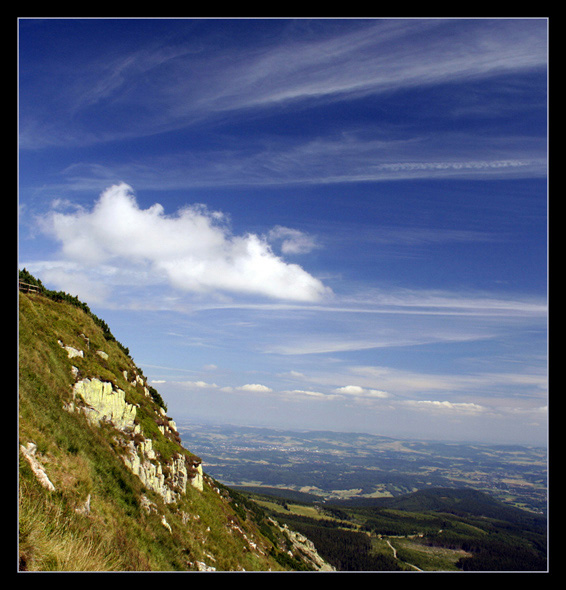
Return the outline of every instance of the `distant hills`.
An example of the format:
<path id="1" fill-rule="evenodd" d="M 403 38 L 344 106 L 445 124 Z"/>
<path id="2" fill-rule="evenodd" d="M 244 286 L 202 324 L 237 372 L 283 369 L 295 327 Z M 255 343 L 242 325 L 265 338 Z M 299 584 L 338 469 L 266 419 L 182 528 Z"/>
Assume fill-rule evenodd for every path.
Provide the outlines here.
<path id="1" fill-rule="evenodd" d="M 269 493 L 310 494 L 303 499 L 327 501 L 348 498 L 373 498 L 395 496 L 429 488 L 470 488 L 486 492 L 508 505 L 525 509 L 537 514 L 545 514 L 547 509 L 547 450 L 543 447 L 398 439 L 373 434 L 323 431 L 301 431 L 218 424 L 202 424 L 187 419 L 179 422 L 178 429 L 188 448 L 194 448 L 208 463 L 211 474 L 225 484 L 233 486 L 254 486 L 273 490 Z"/>
<path id="2" fill-rule="evenodd" d="M 76 297 L 47 289 L 26 270 L 20 272 L 19 315 L 19 401 L 18 572 L 54 571 L 274 571 L 544 571 L 546 567 L 546 518 L 505 505 L 476 490 L 437 487 L 383 498 L 357 498 L 327 502 L 303 493 L 278 490 L 282 497 L 275 497 L 266 486 L 253 490 L 224 485 L 208 473 L 206 462 L 182 442 L 181 434 L 161 395 L 150 385 L 124 345 L 116 341 L 109 326 Z M 323 444 L 329 433 L 319 433 Z M 300 474 L 308 483 L 307 470 Z"/>

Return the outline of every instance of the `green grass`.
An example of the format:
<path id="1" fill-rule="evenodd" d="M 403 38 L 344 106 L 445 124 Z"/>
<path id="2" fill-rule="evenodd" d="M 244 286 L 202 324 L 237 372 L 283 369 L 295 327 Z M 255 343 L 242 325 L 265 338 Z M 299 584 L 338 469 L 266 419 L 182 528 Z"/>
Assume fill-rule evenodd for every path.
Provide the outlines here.
<path id="1" fill-rule="evenodd" d="M 72 399 L 73 365 L 79 370 L 79 378 L 100 378 L 125 391 L 126 401 L 137 406 L 136 420 L 146 438 L 151 438 L 159 460 L 165 463 L 178 452 L 193 460 L 195 456 L 174 436 L 164 436 L 158 428 L 165 420 L 159 408 L 160 396 L 156 393 L 145 394 L 142 386 L 131 382 L 140 372 L 124 347 L 108 336 L 109 330 L 80 305 L 34 294 L 20 294 L 19 345 L 19 444 L 35 443 L 36 455 L 57 490 L 51 493 L 40 485 L 23 455 L 20 459 L 19 508 L 20 527 L 19 534 L 20 568 L 29 571 L 180 571 L 197 569 L 198 560 L 221 571 L 299 570 L 306 567 L 297 554 L 288 556 L 289 540 L 265 517 L 272 511 L 277 520 L 304 534 L 316 543 L 320 554 L 336 560 L 337 567 L 393 571 L 410 570 L 412 565 L 424 570 L 447 571 L 465 567 L 470 569 L 522 567 L 533 570 L 544 568 L 546 530 L 538 517 L 496 503 L 473 490 L 429 490 L 396 498 L 376 499 L 373 507 L 354 507 L 341 504 L 320 509 L 296 496 L 288 499 L 256 496 L 262 507 L 248 496 L 223 486 L 206 476 L 202 493 L 188 484 L 186 494 L 173 504 L 167 504 L 130 472 L 120 457 L 130 437 L 107 424 L 91 425 L 83 414 L 62 409 Z M 69 358 L 57 340 L 84 351 L 84 357 Z M 89 496 L 91 509 L 87 516 L 78 512 Z M 144 495 L 155 507 L 148 512 L 141 503 Z M 398 550 L 396 560 L 386 539 Z M 102 359 L 95 351 L 107 352 L 109 359 Z"/>
<path id="2" fill-rule="evenodd" d="M 165 504 L 160 496 L 144 487 L 139 479 L 131 473 L 120 458 L 126 436 L 107 424 L 91 425 L 82 413 L 64 411 L 63 406 L 71 401 L 74 380 L 70 366 L 78 367 L 80 378 L 98 378 L 124 390 L 127 402 L 137 406 L 136 420 L 146 438 L 151 438 L 159 460 L 166 462 L 177 452 L 195 460 L 195 455 L 182 447 L 175 436 L 164 436 L 157 427 L 164 419 L 159 409 L 160 396 L 152 391 L 148 397 L 140 385 L 131 385 L 136 374 L 141 374 L 123 346 L 116 342 L 84 308 L 65 301 L 56 301 L 46 296 L 20 293 L 19 343 L 19 438 L 22 446 L 32 442 L 37 446 L 36 457 L 44 467 L 56 491 L 51 493 L 39 484 L 26 459 L 20 457 L 19 506 L 19 535 L 20 569 L 28 571 L 180 571 L 197 569 L 196 562 L 202 561 L 220 570 L 250 570 L 284 569 L 269 553 L 277 549 L 258 530 L 265 525 L 250 509 L 236 509 L 228 490 L 219 495 L 214 483 L 205 485 L 203 493 L 188 485 L 186 495 L 174 504 Z M 58 341 L 84 351 L 84 356 L 70 359 Z M 264 554 L 252 550 L 239 530 L 263 548 Z M 148 512 L 141 505 L 142 494 L 152 502 L 156 510 Z M 90 513 L 84 516 L 78 512 L 90 495 Z M 107 352 L 108 359 L 100 358 L 96 350 Z M 164 517 L 171 530 L 163 525 Z"/>
<path id="3" fill-rule="evenodd" d="M 463 557 L 469 556 L 470 554 L 461 550 L 442 547 L 427 546 L 421 543 L 417 540 L 402 538 L 404 539 L 389 539 L 390 543 L 394 546 L 397 551 L 397 558 L 408 566 L 412 565 L 424 571 L 459 571 L 457 564 L 459 560 Z"/>

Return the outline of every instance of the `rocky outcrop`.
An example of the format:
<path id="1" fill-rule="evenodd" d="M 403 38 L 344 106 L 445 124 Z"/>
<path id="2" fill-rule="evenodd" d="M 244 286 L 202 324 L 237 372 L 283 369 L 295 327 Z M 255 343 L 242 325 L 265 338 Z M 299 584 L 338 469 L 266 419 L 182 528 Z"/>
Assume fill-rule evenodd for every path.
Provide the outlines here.
<path id="1" fill-rule="evenodd" d="M 106 421 L 112 423 L 118 430 L 133 430 L 136 413 L 136 406 L 129 404 L 125 401 L 125 392 L 117 387 L 116 390 L 110 382 L 104 382 L 98 379 L 84 379 L 75 383 L 73 387 L 73 398 L 80 396 L 85 403 L 81 408 L 91 422 L 98 423 L 102 421 Z"/>
<path id="2" fill-rule="evenodd" d="M 79 357 L 84 357 L 84 353 L 82 350 L 69 346 L 65 346 L 59 339 L 58 343 L 60 346 L 66 350 L 68 354 L 68 358 Z"/>
<path id="3" fill-rule="evenodd" d="M 85 317 L 75 304 L 44 297 L 20 296 L 20 355 L 19 508 L 20 524 L 19 567 L 21 571 L 182 571 L 267 571 L 309 567 L 305 554 L 296 553 L 288 560 L 289 538 L 244 498 L 204 473 L 199 459 L 184 448 L 175 421 L 168 417 L 165 402 L 156 390 L 151 387 L 124 347 L 115 341 L 104 323 L 88 313 Z"/>
<path id="4" fill-rule="evenodd" d="M 290 530 L 285 523 L 282 527 L 277 521 L 270 519 L 271 523 L 285 533 L 292 545 L 292 549 L 305 557 L 315 569 L 317 571 L 325 572 L 336 571 L 334 567 L 324 560 L 319 554 L 314 544 L 305 536 L 295 531 Z M 289 550 L 289 555 L 293 556 L 293 551 Z"/>
<path id="5" fill-rule="evenodd" d="M 151 439 L 144 439 L 136 443 L 132 440 L 129 444 L 128 451 L 123 457 L 124 462 L 133 473 L 138 476 L 145 486 L 159 494 L 167 504 L 174 502 L 182 495 L 186 493 L 186 488 L 189 483 L 200 491 L 203 491 L 203 474 L 200 462 L 192 462 L 185 456 L 179 453 L 164 465 L 156 460 L 156 456 Z"/>
<path id="6" fill-rule="evenodd" d="M 138 477 L 147 488 L 159 494 L 166 503 L 176 502 L 186 491 L 187 485 L 191 485 L 200 491 L 203 491 L 203 473 L 201 464 L 198 458 L 180 453 L 175 454 L 170 461 L 164 462 L 155 452 L 152 439 L 144 437 L 140 427 L 136 422 L 136 406 L 127 402 L 124 390 L 115 387 L 112 383 L 95 378 L 86 378 L 75 382 L 72 388 L 72 401 L 63 406 L 66 411 L 83 413 L 92 424 L 97 425 L 103 422 L 109 423 L 118 430 L 130 436 L 122 458 L 127 467 Z M 162 407 L 156 406 L 156 421 L 160 432 L 166 437 L 179 438 L 175 422 L 166 416 L 165 411 Z M 152 396 L 143 378 L 139 375 L 134 375 L 130 383 L 134 387 L 140 386 L 147 398 Z M 64 346 L 60 340 L 59 345 L 66 349 L 70 358 L 77 356 L 83 357 L 83 351 Z M 97 355 L 106 360 L 108 355 L 102 351 L 96 351 Z M 72 374 L 76 379 L 79 374 L 77 367 L 72 367 Z M 124 378 L 128 380 L 128 373 L 123 371 Z"/>
<path id="7" fill-rule="evenodd" d="M 294 546 L 298 551 L 306 556 L 314 567 L 319 571 L 335 571 L 335 568 L 329 564 L 319 555 L 315 546 L 310 540 L 300 533 L 287 529 L 287 533 Z"/>
<path id="8" fill-rule="evenodd" d="M 32 441 L 25 446 L 20 444 L 20 450 L 30 465 L 33 472 L 42 486 L 51 491 L 55 491 L 55 487 L 47 475 L 44 468 L 36 457 L 37 446 Z"/>

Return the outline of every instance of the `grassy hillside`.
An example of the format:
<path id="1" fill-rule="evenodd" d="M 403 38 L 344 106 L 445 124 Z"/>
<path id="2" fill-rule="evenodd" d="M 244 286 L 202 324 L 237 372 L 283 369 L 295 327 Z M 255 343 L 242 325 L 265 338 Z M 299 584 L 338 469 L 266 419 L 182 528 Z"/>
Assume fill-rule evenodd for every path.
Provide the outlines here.
<path id="1" fill-rule="evenodd" d="M 546 567 L 546 522 L 543 517 L 501 504 L 486 494 L 472 490 L 428 489 L 399 497 L 367 499 L 329 504 L 309 500 L 309 495 L 296 493 L 283 498 L 250 493 L 225 487 L 204 473 L 200 486 L 179 487 L 174 468 L 179 457 L 192 476 L 199 472 L 200 459 L 184 447 L 160 394 L 149 386 L 124 345 L 116 341 L 108 326 L 81 301 L 64 293 L 49 291 L 25 271 L 20 278 L 37 286 L 37 292 L 19 292 L 19 571 L 297 571 L 335 568 L 341 571 L 545 571 Z M 111 419 L 92 422 L 89 404 L 75 395 L 76 383 L 95 379 L 111 385 L 112 391 L 124 391 L 124 404 L 136 410 L 133 425 L 119 429 Z M 151 440 L 151 465 L 161 469 L 166 483 L 179 492 L 171 501 L 133 472 L 127 460 L 133 448 L 140 458 Z M 315 543 L 318 554 L 306 538 Z"/>
<path id="2" fill-rule="evenodd" d="M 202 491 L 189 484 L 176 501 L 167 503 L 160 494 L 145 486 L 124 462 L 124 453 L 142 440 L 151 438 L 155 455 L 153 463 L 160 463 L 166 479 L 171 477 L 170 460 L 177 455 L 196 466 L 200 460 L 181 446 L 178 435 L 165 414 L 166 406 L 157 391 L 148 386 L 140 368 L 136 367 L 126 348 L 115 340 L 106 324 L 75 298 L 45 290 L 39 282 L 26 273 L 24 279 L 40 285 L 40 293 L 19 293 L 19 442 L 20 446 L 19 511 L 19 571 L 196 571 L 205 569 L 263 571 L 316 569 L 313 561 L 307 558 L 277 524 L 267 518 L 259 506 L 204 474 Z M 73 382 L 95 378 L 125 392 L 125 401 L 136 408 L 135 430 L 128 432 L 117 429 L 106 420 L 96 424 L 87 419 L 85 412 L 73 411 Z M 82 351 L 82 356 L 71 357 L 62 345 Z M 52 485 L 48 488 L 41 482 L 42 472 Z"/>

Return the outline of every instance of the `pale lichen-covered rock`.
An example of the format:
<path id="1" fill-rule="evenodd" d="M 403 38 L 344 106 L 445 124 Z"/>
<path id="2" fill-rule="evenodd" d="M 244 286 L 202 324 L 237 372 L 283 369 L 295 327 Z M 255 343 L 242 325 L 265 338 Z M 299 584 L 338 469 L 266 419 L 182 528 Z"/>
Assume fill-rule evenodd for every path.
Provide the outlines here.
<path id="1" fill-rule="evenodd" d="M 160 412 L 164 419 L 162 423 L 158 424 L 158 428 L 161 433 L 166 436 L 178 434 L 177 426 L 174 420 L 166 416 L 163 408 L 159 408 Z"/>
<path id="2" fill-rule="evenodd" d="M 176 455 L 166 464 L 167 476 L 165 474 L 161 463 L 156 458 L 151 439 L 144 439 L 136 444 L 131 440 L 129 447 L 129 452 L 122 457 L 126 465 L 142 482 L 147 488 L 159 494 L 163 499 L 165 503 L 171 503 L 177 501 L 180 495 L 185 495 L 188 482 L 197 489 L 203 492 L 203 473 L 200 463 L 196 463 L 188 467 L 186 457 L 180 453 Z"/>
<path id="3" fill-rule="evenodd" d="M 210 566 L 203 562 L 197 561 L 196 562 L 195 561 L 198 571 L 216 571 L 216 568 Z"/>
<path id="4" fill-rule="evenodd" d="M 133 386 L 142 385 L 140 386 L 145 386 L 145 384 L 143 378 L 139 375 L 135 375 L 135 377 L 132 381 L 131 383 Z"/>
<path id="5" fill-rule="evenodd" d="M 134 474 L 138 476 L 144 485 L 149 489 L 157 493 L 162 497 L 164 502 L 168 504 L 175 502 L 179 498 L 179 493 L 173 489 L 167 480 L 163 471 L 161 463 L 146 459 L 142 461 L 136 453 L 124 458 L 126 464 Z"/>
<path id="6" fill-rule="evenodd" d="M 156 504 L 150 500 L 146 496 L 142 494 L 140 498 L 140 504 L 143 509 L 149 514 L 152 513 L 156 513 L 158 512 L 158 508 Z"/>
<path id="7" fill-rule="evenodd" d="M 104 420 L 111 422 L 115 427 L 121 430 L 134 429 L 134 421 L 136 414 L 136 406 L 129 404 L 125 401 L 125 392 L 120 389 L 114 389 L 111 383 L 101 381 L 97 379 L 84 379 L 75 383 L 73 389 L 73 393 L 75 400 L 77 395 L 81 397 L 87 405 L 84 409 L 89 420 L 94 423 L 97 423 Z"/>
<path id="8" fill-rule="evenodd" d="M 138 448 L 140 449 L 141 453 L 145 455 L 149 459 L 155 459 L 156 455 L 153 447 L 153 443 L 152 439 L 145 439 L 139 443 Z"/>
<path id="9" fill-rule="evenodd" d="M 171 527 L 167 521 L 164 515 L 163 514 L 161 522 L 164 527 L 171 533 L 172 533 L 172 531 Z"/>
<path id="10" fill-rule="evenodd" d="M 30 465 L 33 472 L 42 486 L 51 491 L 55 491 L 55 488 L 53 484 L 50 480 L 41 464 L 37 459 L 35 455 L 36 454 L 37 446 L 31 442 L 25 446 L 20 444 L 20 450 Z"/>
<path id="11" fill-rule="evenodd" d="M 80 357 L 84 357 L 84 353 L 83 351 L 69 346 L 65 346 L 63 342 L 59 340 L 58 339 L 58 344 L 67 351 L 68 355 L 68 358 Z"/>
<path id="12" fill-rule="evenodd" d="M 142 482 L 147 488 L 159 494 L 167 504 L 177 501 L 181 495 L 185 495 L 188 483 L 202 492 L 204 483 L 202 467 L 198 458 L 190 459 L 183 453 L 176 454 L 168 462 L 163 462 L 153 448 L 153 439 L 143 437 L 140 425 L 135 423 L 136 413 L 136 406 L 126 402 L 125 392 L 112 384 L 96 378 L 86 378 L 76 382 L 73 386 L 73 400 L 64 405 L 64 409 L 71 412 L 83 412 L 91 423 L 109 422 L 116 428 L 129 434 L 131 438 L 127 446 L 127 451 L 122 457 L 125 464 Z M 160 407 L 155 409 L 159 417 L 158 427 L 162 434 L 169 437 L 178 433 L 175 422 L 167 417 L 164 409 Z M 130 382 L 133 387 L 142 386 L 146 396 L 150 397 L 150 393 L 142 377 L 134 373 Z M 102 359 L 108 356 L 100 350 L 96 352 Z M 78 369 L 72 373 L 77 379 L 79 374 Z M 127 381 L 128 372 L 124 370 L 123 375 Z"/>
<path id="13" fill-rule="evenodd" d="M 334 567 L 327 562 L 319 555 L 315 546 L 310 540 L 303 535 L 295 531 L 290 530 L 286 524 L 281 525 L 272 519 L 269 519 L 271 523 L 278 527 L 281 531 L 285 532 L 294 549 L 307 558 L 317 571 L 336 571 Z M 292 557 L 292 552 L 290 554 Z"/>
<path id="14" fill-rule="evenodd" d="M 190 480 L 191 485 L 201 492 L 203 491 L 203 485 L 204 481 L 203 476 L 203 472 L 201 463 L 197 463 L 199 464 L 194 465 L 195 473 Z"/>
<path id="15" fill-rule="evenodd" d="M 160 463 L 151 461 L 145 457 L 141 458 L 135 448 L 129 454 L 124 456 L 123 459 L 126 465 L 142 482 L 147 488 L 161 495 L 166 503 L 170 503 L 174 501 L 174 497 L 172 491 L 165 484 L 165 477 Z"/>

